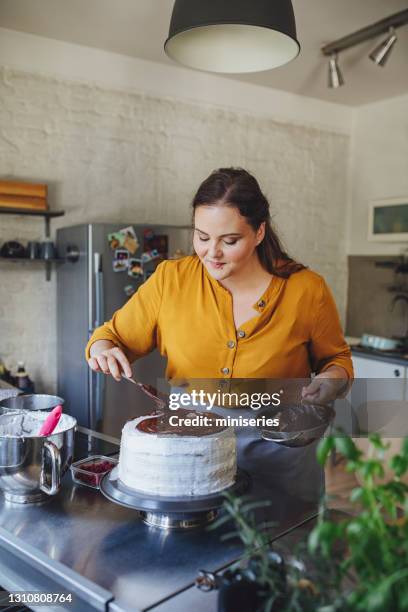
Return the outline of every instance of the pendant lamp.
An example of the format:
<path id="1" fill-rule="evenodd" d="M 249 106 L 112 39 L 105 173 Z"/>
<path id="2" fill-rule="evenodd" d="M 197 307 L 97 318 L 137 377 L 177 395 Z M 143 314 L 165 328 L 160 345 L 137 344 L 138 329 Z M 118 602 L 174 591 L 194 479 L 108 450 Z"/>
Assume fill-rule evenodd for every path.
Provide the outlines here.
<path id="1" fill-rule="evenodd" d="M 164 46 L 166 54 L 175 61 L 183 65 L 200 70 L 219 73 L 245 73 L 269 70 L 285 64 L 293 59 L 299 54 L 300 46 L 296 38 L 296 26 L 291 0 L 175 0 L 168 36 Z"/>

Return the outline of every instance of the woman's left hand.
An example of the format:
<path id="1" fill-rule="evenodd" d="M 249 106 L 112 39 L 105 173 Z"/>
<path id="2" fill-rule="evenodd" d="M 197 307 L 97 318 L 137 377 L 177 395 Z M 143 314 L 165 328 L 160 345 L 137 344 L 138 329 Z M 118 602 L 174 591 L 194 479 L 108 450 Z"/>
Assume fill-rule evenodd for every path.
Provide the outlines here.
<path id="1" fill-rule="evenodd" d="M 349 379 L 345 370 L 338 366 L 333 366 L 316 376 L 307 387 L 303 387 L 301 395 L 303 403 L 324 405 L 333 401 L 344 394 L 347 388 Z"/>

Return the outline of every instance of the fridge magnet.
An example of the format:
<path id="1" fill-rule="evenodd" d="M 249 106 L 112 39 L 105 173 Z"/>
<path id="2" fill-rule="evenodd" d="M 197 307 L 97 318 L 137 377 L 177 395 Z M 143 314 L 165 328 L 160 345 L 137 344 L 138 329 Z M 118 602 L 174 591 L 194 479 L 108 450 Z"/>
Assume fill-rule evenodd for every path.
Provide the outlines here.
<path id="1" fill-rule="evenodd" d="M 119 248 L 115 250 L 114 255 L 114 259 L 117 260 L 128 262 L 129 258 L 129 252 L 124 248 Z"/>
<path id="2" fill-rule="evenodd" d="M 130 258 L 128 264 L 128 275 L 135 278 L 143 278 L 143 264 L 141 260 L 141 259 L 134 258 Z"/>
<path id="3" fill-rule="evenodd" d="M 136 288 L 132 285 L 129 284 L 124 287 L 124 293 L 125 293 L 127 297 L 131 297 L 136 291 Z"/>
<path id="4" fill-rule="evenodd" d="M 131 225 L 119 231 L 124 235 L 123 245 L 122 246 L 128 250 L 133 256 L 139 247 L 139 243 L 134 229 Z"/>
<path id="5" fill-rule="evenodd" d="M 123 272 L 127 270 L 127 262 L 122 260 L 113 260 L 112 265 L 114 273 L 115 272 Z"/>
<path id="6" fill-rule="evenodd" d="M 129 253 L 133 254 L 138 250 L 139 244 L 138 239 L 134 230 L 131 225 L 116 232 L 108 234 L 108 238 L 109 244 L 112 250 L 117 250 L 115 249 L 122 248 L 127 249 Z"/>
<path id="7" fill-rule="evenodd" d="M 148 233 L 147 234 L 145 229 L 144 236 L 144 240 L 143 249 L 146 253 L 146 251 L 156 250 L 164 257 L 162 258 L 167 258 L 168 250 L 168 235 L 156 235 Z"/>
<path id="8" fill-rule="evenodd" d="M 147 240 L 148 241 L 154 238 L 155 235 L 153 229 L 149 228 L 145 228 L 143 232 L 144 239 L 144 243 L 145 245 Z M 148 247 L 144 246 L 144 250 L 147 250 L 147 248 Z"/>
<path id="9" fill-rule="evenodd" d="M 145 251 L 141 256 L 141 262 L 146 263 L 160 257 L 160 255 L 157 249 L 154 249 L 149 251 Z"/>
<path id="10" fill-rule="evenodd" d="M 114 272 L 119 272 L 126 271 L 128 268 L 129 256 L 129 252 L 123 248 L 119 248 L 114 250 L 113 269 Z"/>
<path id="11" fill-rule="evenodd" d="M 109 244 L 111 249 L 114 250 L 120 247 L 121 245 L 122 237 L 119 232 L 114 232 L 116 233 L 112 233 L 108 234 L 108 238 Z"/>
<path id="12" fill-rule="evenodd" d="M 123 260 L 113 260 L 112 265 L 114 273 L 115 272 L 123 272 L 127 270 L 127 262 Z"/>

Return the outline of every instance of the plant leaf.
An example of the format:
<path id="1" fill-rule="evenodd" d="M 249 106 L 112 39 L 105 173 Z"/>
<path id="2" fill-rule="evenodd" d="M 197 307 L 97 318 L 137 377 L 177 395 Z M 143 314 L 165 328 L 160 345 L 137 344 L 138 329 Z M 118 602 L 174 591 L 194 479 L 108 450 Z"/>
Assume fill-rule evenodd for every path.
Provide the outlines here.
<path id="1" fill-rule="evenodd" d="M 378 460 L 372 459 L 368 459 L 370 460 L 365 461 L 361 469 L 362 474 L 365 479 L 376 476 L 383 477 L 384 475 L 384 470 L 382 464 Z"/>
<path id="2" fill-rule="evenodd" d="M 365 489 L 361 487 L 357 487 L 352 490 L 350 496 L 350 501 L 354 503 L 364 503 L 366 500 L 366 493 Z"/>
<path id="3" fill-rule="evenodd" d="M 381 582 L 379 585 L 371 590 L 365 599 L 365 608 L 371 612 L 383 612 L 390 609 L 388 606 L 390 595 L 389 588 Z"/>
<path id="4" fill-rule="evenodd" d="M 391 445 L 389 444 L 385 444 L 382 439 L 379 433 L 376 432 L 374 433 L 369 434 L 368 438 L 373 447 L 377 449 L 378 450 L 385 450 Z"/>
<path id="5" fill-rule="evenodd" d="M 322 521 L 313 529 L 308 539 L 308 546 L 309 550 L 313 555 L 320 548 L 324 556 L 329 556 L 334 541 L 338 535 L 339 531 L 337 524 L 329 521 Z"/>
<path id="6" fill-rule="evenodd" d="M 364 527 L 358 520 L 353 520 L 348 524 L 346 528 L 346 532 L 348 535 L 357 536 L 361 535 L 364 529 Z"/>
<path id="7" fill-rule="evenodd" d="M 322 439 L 319 443 L 316 452 L 317 459 L 320 465 L 324 465 L 331 450 L 334 449 L 335 443 L 333 436 L 329 436 Z"/>
<path id="8" fill-rule="evenodd" d="M 347 436 L 342 437 L 335 437 L 335 446 L 338 451 L 344 455 L 347 459 L 352 460 L 357 460 L 361 453 L 357 448 L 351 438 Z"/>
<path id="9" fill-rule="evenodd" d="M 394 472 L 395 472 L 396 476 L 400 477 L 404 475 L 408 468 L 408 457 L 407 457 L 400 455 L 394 455 L 390 461 L 390 465 Z"/>
<path id="10" fill-rule="evenodd" d="M 246 513 L 247 513 L 255 509 L 267 507 L 268 507 L 273 503 L 269 500 L 264 500 L 266 501 L 255 501 L 242 504 L 241 508 L 241 512 Z"/>

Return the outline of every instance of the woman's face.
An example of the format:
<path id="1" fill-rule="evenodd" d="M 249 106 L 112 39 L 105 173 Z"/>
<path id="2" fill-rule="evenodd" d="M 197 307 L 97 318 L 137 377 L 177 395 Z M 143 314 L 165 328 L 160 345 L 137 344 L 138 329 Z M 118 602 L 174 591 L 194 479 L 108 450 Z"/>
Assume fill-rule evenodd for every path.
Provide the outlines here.
<path id="1" fill-rule="evenodd" d="M 202 205 L 196 208 L 194 218 L 194 232 L 193 245 L 196 253 L 208 271 L 216 280 L 220 281 L 242 273 L 246 269 L 250 270 L 255 257 L 257 260 L 256 246 L 262 241 L 265 231 L 265 223 L 262 223 L 259 229 L 255 231 L 235 207 L 224 205 Z"/>

